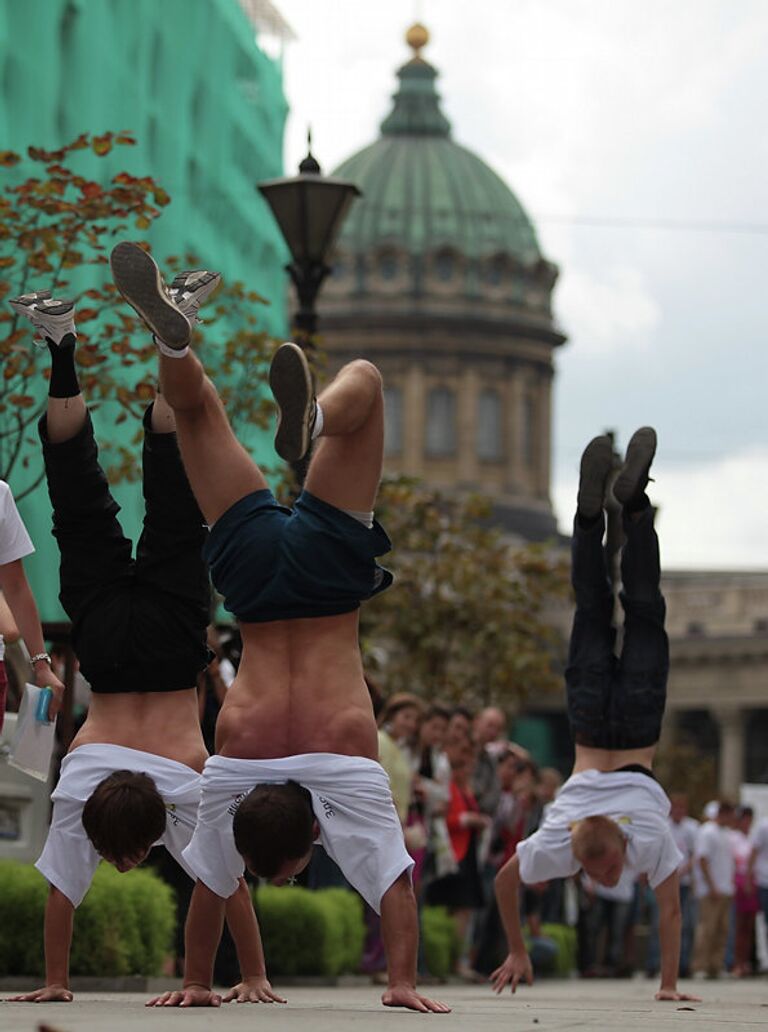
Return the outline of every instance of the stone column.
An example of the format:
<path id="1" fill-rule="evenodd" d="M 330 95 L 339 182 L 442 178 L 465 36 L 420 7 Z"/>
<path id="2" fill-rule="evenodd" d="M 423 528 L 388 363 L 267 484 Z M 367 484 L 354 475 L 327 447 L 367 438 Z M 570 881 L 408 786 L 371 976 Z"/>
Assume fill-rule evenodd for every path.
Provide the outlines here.
<path id="1" fill-rule="evenodd" d="M 737 802 L 739 789 L 744 777 L 744 740 L 743 711 L 737 707 L 714 707 L 711 712 L 719 724 L 720 734 L 719 779 L 719 791 L 723 795 Z"/>
<path id="2" fill-rule="evenodd" d="M 507 438 L 507 477 L 508 485 L 514 495 L 522 493 L 524 483 L 523 434 L 524 404 L 525 384 L 523 370 L 519 364 L 515 364 L 512 368 L 508 383 L 507 400 L 507 413 L 505 423 Z"/>
<path id="3" fill-rule="evenodd" d="M 423 369 L 414 363 L 408 370 L 403 383 L 404 398 L 403 429 L 403 471 L 410 476 L 423 476 L 424 438 L 424 424 L 426 404 Z"/>
<path id="4" fill-rule="evenodd" d="M 537 454 L 537 486 L 536 494 L 543 500 L 548 500 L 550 487 L 551 439 L 551 421 L 552 417 L 551 402 L 551 376 L 549 370 L 542 370 L 538 381 L 539 393 L 537 418 L 539 439 Z"/>
<path id="5" fill-rule="evenodd" d="M 478 378 L 476 371 L 472 366 L 468 365 L 460 370 L 457 388 L 457 480 L 460 485 L 478 484 L 478 465 L 476 445 Z"/>

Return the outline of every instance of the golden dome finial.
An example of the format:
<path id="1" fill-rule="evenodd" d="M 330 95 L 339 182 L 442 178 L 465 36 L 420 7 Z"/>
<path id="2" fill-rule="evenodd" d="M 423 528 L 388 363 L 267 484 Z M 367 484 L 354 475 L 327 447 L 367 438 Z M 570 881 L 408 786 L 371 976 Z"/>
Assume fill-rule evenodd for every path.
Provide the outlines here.
<path id="1" fill-rule="evenodd" d="M 429 32 L 423 24 L 416 22 L 408 29 L 406 36 L 406 42 L 414 51 L 414 57 L 420 57 L 420 51 L 429 41 Z"/>

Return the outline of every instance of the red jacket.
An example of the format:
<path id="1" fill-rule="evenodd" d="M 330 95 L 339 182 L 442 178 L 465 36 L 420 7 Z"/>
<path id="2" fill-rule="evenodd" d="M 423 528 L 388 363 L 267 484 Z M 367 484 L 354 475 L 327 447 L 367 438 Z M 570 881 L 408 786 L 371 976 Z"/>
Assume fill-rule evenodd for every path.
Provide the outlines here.
<path id="1" fill-rule="evenodd" d="M 479 812 L 479 807 L 471 789 L 460 789 L 452 779 L 450 786 L 450 799 L 446 817 L 446 822 L 450 837 L 451 843 L 456 860 L 460 863 L 466 855 L 473 835 L 476 829 L 465 826 L 461 820 L 462 814 L 469 812 Z"/>

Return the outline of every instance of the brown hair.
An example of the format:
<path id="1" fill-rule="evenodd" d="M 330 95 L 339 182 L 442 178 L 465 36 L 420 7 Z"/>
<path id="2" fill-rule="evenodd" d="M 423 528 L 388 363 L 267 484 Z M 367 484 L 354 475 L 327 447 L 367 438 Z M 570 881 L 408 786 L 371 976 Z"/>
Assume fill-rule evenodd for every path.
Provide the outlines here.
<path id="1" fill-rule="evenodd" d="M 405 692 L 397 692 L 389 697 L 386 701 L 377 718 L 379 726 L 383 726 L 400 710 L 411 707 L 416 709 L 420 716 L 423 716 L 425 709 L 425 704 L 421 698 L 411 693 Z"/>
<path id="2" fill-rule="evenodd" d="M 144 773 L 122 770 L 114 772 L 101 781 L 84 805 L 81 821 L 90 841 L 98 853 L 111 861 L 127 860 L 147 851 L 166 831 L 166 808 L 153 780 Z"/>
<path id="3" fill-rule="evenodd" d="M 579 862 L 595 860 L 604 856 L 611 846 L 622 844 L 624 840 L 619 826 L 611 819 L 601 815 L 586 817 L 572 825 L 571 834 L 572 846 L 574 855 Z"/>
<path id="4" fill-rule="evenodd" d="M 233 817 L 233 830 L 236 848 L 243 857 L 249 870 L 260 878 L 273 879 L 286 861 L 300 859 L 311 850 L 315 836 L 313 811 L 309 792 L 296 782 L 290 781 L 284 784 L 264 784 L 256 786 L 240 803 Z"/>

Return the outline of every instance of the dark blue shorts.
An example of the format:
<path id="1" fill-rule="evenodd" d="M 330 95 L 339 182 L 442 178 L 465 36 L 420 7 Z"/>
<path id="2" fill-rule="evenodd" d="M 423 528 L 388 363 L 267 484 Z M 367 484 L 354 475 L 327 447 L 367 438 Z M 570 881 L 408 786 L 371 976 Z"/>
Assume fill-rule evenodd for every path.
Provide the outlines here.
<path id="1" fill-rule="evenodd" d="M 225 608 L 243 622 L 262 622 L 336 615 L 356 610 L 361 602 L 390 586 L 394 577 L 374 561 L 391 549 L 391 542 L 377 521 L 370 530 L 352 516 L 304 491 L 292 509 L 279 505 L 270 490 L 264 489 L 247 495 L 226 511 L 211 529 L 203 554 L 210 566 L 212 581 L 224 600 Z"/>

